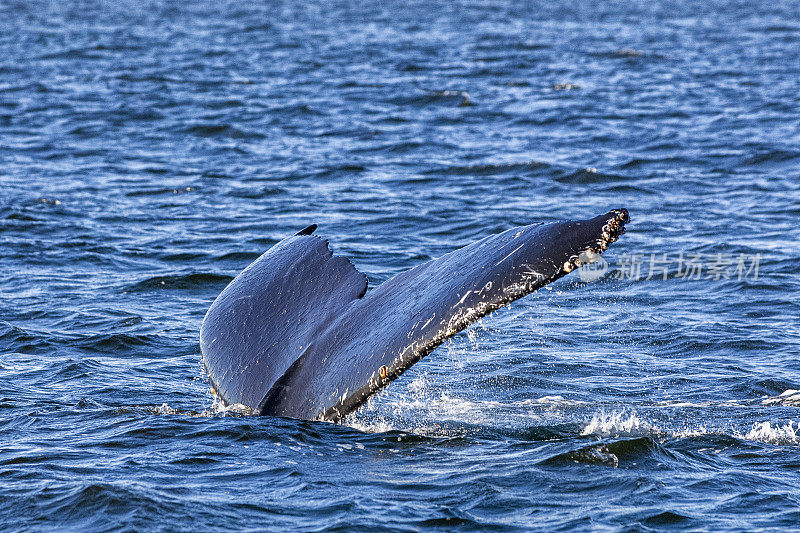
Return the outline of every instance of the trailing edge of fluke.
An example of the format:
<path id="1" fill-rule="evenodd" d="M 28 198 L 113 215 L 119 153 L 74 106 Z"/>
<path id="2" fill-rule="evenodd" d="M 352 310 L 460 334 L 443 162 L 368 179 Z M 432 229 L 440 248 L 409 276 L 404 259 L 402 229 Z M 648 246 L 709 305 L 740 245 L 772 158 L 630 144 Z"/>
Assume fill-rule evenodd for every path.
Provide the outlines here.
<path id="1" fill-rule="evenodd" d="M 200 337 L 204 366 L 212 387 L 225 404 L 243 404 L 259 414 L 338 421 L 451 336 L 487 314 L 563 276 L 583 264 L 592 261 L 623 233 L 629 218 L 626 209 L 617 209 L 591 219 L 515 227 L 406 270 L 367 293 L 367 278 L 344 257 L 333 256 L 327 241 L 315 235 L 315 224 L 276 244 L 239 274 L 214 301 L 203 320 Z"/>

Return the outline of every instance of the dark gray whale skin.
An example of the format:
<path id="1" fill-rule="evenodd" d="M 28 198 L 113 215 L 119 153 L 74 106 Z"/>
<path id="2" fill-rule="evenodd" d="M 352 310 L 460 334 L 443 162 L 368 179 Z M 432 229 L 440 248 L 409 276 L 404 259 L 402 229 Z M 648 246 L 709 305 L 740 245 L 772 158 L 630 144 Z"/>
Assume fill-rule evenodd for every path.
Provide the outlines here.
<path id="1" fill-rule="evenodd" d="M 485 315 L 557 279 L 603 252 L 623 231 L 629 219 L 626 209 L 617 209 L 592 219 L 516 227 L 486 238 L 403 272 L 367 293 L 367 279 L 346 258 L 333 256 L 326 241 L 312 234 L 314 225 L 278 243 L 239 274 L 213 302 L 201 326 L 200 339 L 205 369 L 214 390 L 225 404 L 244 404 L 257 414 L 336 421 L 354 411 L 375 393 L 448 338 Z"/>

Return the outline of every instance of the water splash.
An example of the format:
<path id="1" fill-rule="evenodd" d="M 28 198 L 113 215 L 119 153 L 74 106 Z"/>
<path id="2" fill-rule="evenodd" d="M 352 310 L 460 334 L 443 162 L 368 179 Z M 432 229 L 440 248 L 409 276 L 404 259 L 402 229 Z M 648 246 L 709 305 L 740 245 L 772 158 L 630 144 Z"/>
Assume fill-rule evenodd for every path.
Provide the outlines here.
<path id="1" fill-rule="evenodd" d="M 753 426 L 742 438 L 749 440 L 780 445 L 800 443 L 800 423 L 795 423 L 794 421 L 790 421 L 782 425 L 778 423 L 774 426 L 768 420 L 763 422 L 755 423 Z"/>
<path id="2" fill-rule="evenodd" d="M 185 410 L 172 407 L 166 403 L 156 406 L 150 408 L 150 413 L 158 415 L 169 415 L 186 416 L 194 418 L 208 418 L 222 416 L 253 416 L 253 411 L 250 407 L 240 404 L 225 405 L 222 401 L 215 397 L 214 401 L 211 406 L 201 411 Z"/>
<path id="3" fill-rule="evenodd" d="M 800 406 L 800 390 L 792 389 L 788 389 L 779 395 L 771 397 L 767 396 L 763 398 L 762 403 L 765 405 L 779 405 L 796 407 Z"/>
<path id="4" fill-rule="evenodd" d="M 609 436 L 622 434 L 629 435 L 639 435 L 652 433 L 653 429 L 650 424 L 640 419 L 636 413 L 625 411 L 607 413 L 603 411 L 599 413 L 595 413 L 590 421 L 583 429 L 580 434 L 584 436 L 589 435 Z"/>

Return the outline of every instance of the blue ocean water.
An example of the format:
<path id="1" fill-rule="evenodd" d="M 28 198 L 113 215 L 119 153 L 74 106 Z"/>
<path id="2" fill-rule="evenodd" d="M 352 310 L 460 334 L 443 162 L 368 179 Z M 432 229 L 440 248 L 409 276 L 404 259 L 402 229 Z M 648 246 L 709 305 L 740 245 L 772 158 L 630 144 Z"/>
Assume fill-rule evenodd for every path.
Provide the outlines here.
<path id="1" fill-rule="evenodd" d="M 473 530 L 783 530 L 800 525 L 800 59 L 800 6 L 796 2 L 682 1 L 610 3 L 404 2 L 89 1 L 0 1 L 0 354 L 0 530 Z M 231 278 L 273 244 L 311 223 L 376 284 L 421 262 L 515 225 L 593 216 L 618 206 L 631 210 L 628 232 L 605 253 L 606 268 L 581 277 L 578 272 L 501 310 L 444 344 L 342 424 L 253 417 L 216 405 L 202 371 L 197 332 L 206 309 Z"/>

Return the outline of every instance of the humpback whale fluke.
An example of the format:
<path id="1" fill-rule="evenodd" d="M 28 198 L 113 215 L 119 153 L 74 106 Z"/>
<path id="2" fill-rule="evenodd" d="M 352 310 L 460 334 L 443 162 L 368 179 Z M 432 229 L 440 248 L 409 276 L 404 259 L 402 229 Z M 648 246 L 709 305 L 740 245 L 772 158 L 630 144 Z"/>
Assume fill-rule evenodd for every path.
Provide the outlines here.
<path id="1" fill-rule="evenodd" d="M 591 262 L 624 232 L 629 216 L 624 208 L 591 219 L 516 227 L 486 238 L 405 271 L 367 293 L 367 278 L 344 257 L 333 256 L 327 241 L 314 234 L 315 224 L 278 243 L 243 270 L 222 292 L 208 310 L 201 328 L 200 341 L 204 365 L 213 389 L 226 404 L 245 404 L 259 414 L 337 421 L 363 404 L 367 399 L 447 339 L 485 315 L 561 277 L 586 262 Z"/>

